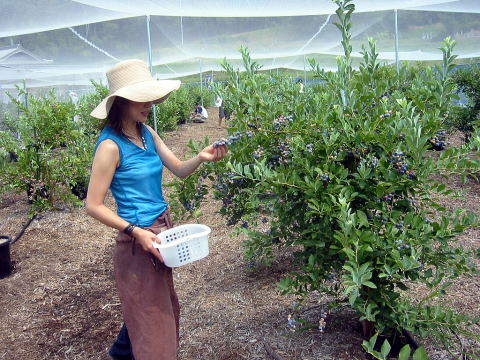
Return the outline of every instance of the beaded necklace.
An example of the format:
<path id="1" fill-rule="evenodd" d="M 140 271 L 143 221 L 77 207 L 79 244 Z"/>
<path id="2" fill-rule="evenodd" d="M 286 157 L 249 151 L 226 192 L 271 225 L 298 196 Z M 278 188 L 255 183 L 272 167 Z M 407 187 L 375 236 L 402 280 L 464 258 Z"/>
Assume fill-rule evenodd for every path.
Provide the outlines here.
<path id="1" fill-rule="evenodd" d="M 144 136 L 142 134 L 141 138 L 144 152 L 145 151 L 147 151 L 147 146 Z"/>
<path id="2" fill-rule="evenodd" d="M 147 151 L 148 148 L 147 145 L 145 138 L 142 133 L 142 135 L 140 137 L 142 144 L 142 150 Z M 130 136 L 126 134 L 124 135 L 132 142 L 134 141 L 132 140 L 137 138 L 134 136 Z"/>
<path id="3" fill-rule="evenodd" d="M 147 144 L 145 139 L 143 135 L 140 136 L 140 137 L 142 145 L 142 150 L 147 151 L 148 147 L 147 149 Z"/>

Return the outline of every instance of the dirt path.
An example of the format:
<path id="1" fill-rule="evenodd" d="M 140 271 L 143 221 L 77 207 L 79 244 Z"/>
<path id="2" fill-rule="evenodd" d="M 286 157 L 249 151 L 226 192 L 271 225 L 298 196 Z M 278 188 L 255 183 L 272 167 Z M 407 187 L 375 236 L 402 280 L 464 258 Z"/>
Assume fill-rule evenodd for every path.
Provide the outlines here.
<path id="1" fill-rule="evenodd" d="M 109 359 L 106 353 L 122 322 L 119 303 L 113 283 L 111 253 L 115 231 L 111 230 L 85 215 L 84 207 L 46 213 L 32 223 L 20 240 L 13 245 L 12 257 L 16 269 L 10 277 L 0 280 L 0 360 L 81 359 Z M 232 235 L 232 230 L 216 212 L 221 203 L 210 200 L 203 209 L 204 214 L 198 221 L 211 226 L 210 255 L 204 260 L 175 270 L 176 287 L 182 307 L 180 360 L 206 360 L 269 359 L 265 349 L 265 343 L 286 360 L 355 359 L 367 359 L 360 349 L 361 338 L 358 327 L 349 310 L 341 309 L 328 316 L 326 333 L 322 334 L 315 329 L 304 332 L 291 332 L 286 329 L 287 315 L 291 313 L 316 323 L 321 299 L 320 294 L 312 294 L 311 300 L 299 310 L 295 309 L 295 299 L 278 295 L 275 284 L 289 267 L 280 261 L 272 268 L 251 272 L 242 259 L 242 238 Z M 217 128 L 216 109 L 210 108 L 211 118 L 205 124 L 186 124 L 177 131 L 166 135 L 165 142 L 179 157 L 184 155 L 189 138 L 200 140 L 207 136 L 213 140 L 225 136 L 226 130 Z M 11 195 L 0 200 L 0 234 L 14 236 L 28 216 L 28 207 L 23 197 Z M 457 308 L 479 315 L 478 295 L 480 283 L 478 279 L 458 279 L 455 288 L 459 295 L 452 294 L 450 299 Z M 480 191 L 477 185 L 467 202 L 449 203 L 450 207 L 472 207 L 478 211 Z M 464 243 L 478 249 L 478 231 L 472 231 L 464 235 Z M 432 359 L 448 359 L 442 350 Z M 115 208 L 110 197 L 107 204 Z"/>

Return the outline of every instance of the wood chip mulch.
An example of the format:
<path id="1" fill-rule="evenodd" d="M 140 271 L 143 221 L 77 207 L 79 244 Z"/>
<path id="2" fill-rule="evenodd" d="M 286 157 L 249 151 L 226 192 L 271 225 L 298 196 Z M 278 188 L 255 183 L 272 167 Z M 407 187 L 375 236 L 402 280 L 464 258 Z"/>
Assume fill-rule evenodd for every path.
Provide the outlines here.
<path id="1" fill-rule="evenodd" d="M 13 273 L 0 281 L 0 360 L 109 359 L 107 352 L 123 321 L 113 280 L 111 255 L 115 232 L 86 215 L 84 207 L 78 207 L 44 213 L 32 222 L 20 239 L 12 245 Z M 360 346 L 362 339 L 359 326 L 351 310 L 342 308 L 328 314 L 326 331 L 322 333 L 315 329 L 293 332 L 286 328 L 288 314 L 317 324 L 323 304 L 328 299 L 317 292 L 299 307 L 294 297 L 280 295 L 275 284 L 288 272 L 289 258 L 280 256 L 272 268 L 262 268 L 252 271 L 243 260 L 242 237 L 233 235 L 233 230 L 217 212 L 222 203 L 211 199 L 203 206 L 203 214 L 198 221 L 212 227 L 210 239 L 210 255 L 201 261 L 175 269 L 175 280 L 182 311 L 179 360 L 235 360 L 244 359 L 323 360 L 341 360 L 368 359 Z M 202 140 L 206 135 L 213 141 L 226 135 L 226 129 L 217 127 L 217 108 L 209 108 L 210 119 L 204 124 L 187 124 L 164 137 L 167 144 L 180 158 L 187 152 L 188 139 Z M 28 219 L 28 206 L 25 196 L 9 194 L 0 198 L 0 234 L 14 237 Z M 446 298 L 457 311 L 480 315 L 478 296 L 480 292 L 479 278 L 458 278 Z M 473 182 L 463 185 L 455 177 L 449 180 L 451 187 L 462 188 L 469 187 L 471 191 L 466 198 L 445 202 L 450 208 L 467 208 L 477 212 L 480 205 L 480 185 Z M 478 248 L 479 229 L 474 229 L 461 236 L 461 241 L 467 248 Z M 447 352 L 433 345 L 427 345 L 434 359 L 453 359 Z M 115 206 L 110 195 L 106 202 L 113 210 Z M 173 175 L 165 174 L 166 182 Z"/>

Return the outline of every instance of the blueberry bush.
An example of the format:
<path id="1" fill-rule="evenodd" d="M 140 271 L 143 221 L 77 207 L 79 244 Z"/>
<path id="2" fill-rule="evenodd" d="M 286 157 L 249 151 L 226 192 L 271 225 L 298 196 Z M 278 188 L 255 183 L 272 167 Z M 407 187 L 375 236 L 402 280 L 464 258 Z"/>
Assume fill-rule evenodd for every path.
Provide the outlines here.
<path id="1" fill-rule="evenodd" d="M 442 307 L 441 296 L 447 292 L 452 279 L 462 274 L 474 274 L 476 270 L 471 261 L 471 253 L 458 243 L 457 236 L 469 227 L 478 225 L 477 216 L 464 210 L 448 211 L 438 203 L 438 198 L 457 195 L 440 182 L 441 176 L 476 174 L 479 164 L 468 145 L 458 148 L 448 147 L 444 140 L 445 114 L 449 110 L 455 87 L 450 75 L 455 57 L 453 53 L 454 41 L 448 38 L 442 44 L 443 64 L 436 69 L 425 68 L 415 71 L 402 67 L 398 74 L 392 67 L 379 65 L 374 41 L 370 40 L 363 50 L 363 62 L 357 71 L 351 66 L 350 19 L 354 7 L 350 0 L 337 0 L 337 27 L 342 31 L 344 56 L 338 58 L 338 72 L 324 72 L 313 60 L 309 62 L 322 83 L 300 93 L 292 80 L 260 73 L 260 66 L 251 59 L 246 49 L 242 49 L 245 71 L 241 72 L 227 63 L 222 64 L 229 77 L 221 96 L 234 108 L 228 138 L 219 140 L 230 146 L 229 157 L 221 162 L 203 166 L 203 174 L 177 183 L 179 204 L 200 204 L 210 180 L 214 195 L 224 203 L 220 211 L 230 225 L 237 224 L 239 230 L 246 234 L 245 251 L 247 260 L 269 265 L 277 254 L 291 254 L 291 274 L 279 282 L 281 292 L 306 297 L 315 290 L 335 296 L 338 304 L 345 302 L 357 311 L 360 321 L 371 326 L 370 337 L 375 330 L 384 334 L 407 331 L 422 335 L 434 335 L 448 345 L 453 334 L 464 334 L 469 325 L 479 320 Z M 412 300 L 408 292 L 421 285 L 429 290 L 421 299 Z"/>
<path id="2" fill-rule="evenodd" d="M 0 175 L 0 191 L 26 192 L 32 205 L 32 211 L 36 212 L 54 207 L 57 201 L 62 201 L 70 203 L 78 203 L 78 198 L 84 198 L 86 189 L 79 188 L 78 183 L 87 177 L 88 169 L 91 159 L 91 142 L 90 137 L 85 135 L 78 123 L 74 120 L 75 110 L 74 105 L 69 102 L 63 102 L 56 99 L 52 91 L 46 95 L 37 97 L 19 90 L 27 98 L 26 103 L 11 97 L 12 102 L 18 107 L 18 118 L 7 118 L 5 122 L 8 129 L 0 132 L 0 148 L 9 154 L 11 161 L 3 163 Z"/>
<path id="3" fill-rule="evenodd" d="M 389 340 L 385 340 L 380 347 L 379 351 L 375 349 L 375 345 L 377 345 L 378 334 L 376 334 L 368 340 L 364 340 L 362 344 L 363 349 L 375 359 L 386 360 L 390 358 L 392 347 L 388 341 Z M 427 360 L 428 358 L 427 354 L 424 348 L 420 347 L 414 350 L 413 354 L 410 346 L 406 343 L 399 351 L 397 356 L 398 360 L 409 360 L 412 353 L 413 360 Z"/>
<path id="4" fill-rule="evenodd" d="M 158 132 L 174 131 L 179 124 L 184 124 L 190 121 L 190 115 L 194 108 L 195 104 L 201 102 L 202 94 L 199 86 L 191 86 L 183 85 L 169 96 L 168 100 L 156 106 L 157 124 Z M 211 92 L 204 89 L 203 94 L 204 97 L 211 97 Z M 150 119 L 150 123 L 153 127 L 153 117 L 151 113 Z"/>
<path id="5" fill-rule="evenodd" d="M 109 93 L 108 89 L 105 85 L 96 82 L 92 80 L 91 83 L 95 91 L 88 93 L 81 96 L 76 106 L 75 113 L 77 116 L 80 127 L 84 134 L 92 137 L 98 135 L 101 125 L 101 121 L 89 115 L 92 111 Z"/>
<path id="6" fill-rule="evenodd" d="M 94 145 L 103 122 L 90 116 L 91 112 L 100 101 L 108 95 L 108 87 L 93 81 L 94 91 L 81 97 L 76 105 L 68 101 L 61 101 L 55 97 L 53 90 L 45 96 L 34 96 L 19 88 L 19 98 L 10 97 L 16 111 L 6 113 L 0 129 L 0 192 L 14 191 L 27 193 L 33 212 L 54 208 L 57 202 L 77 204 L 86 197 Z M 175 130 L 179 123 L 187 121 L 197 99 L 198 90 L 193 87 L 182 87 L 171 95 L 167 101 L 157 106 L 157 120 L 160 132 Z M 153 117 L 148 120 L 153 127 Z M 18 100 L 26 96 L 26 101 Z"/>
<path id="7" fill-rule="evenodd" d="M 451 120 L 453 126 L 466 133 L 468 138 L 471 133 L 478 127 L 480 119 L 480 67 L 477 65 L 472 65 L 467 68 L 456 70 L 452 77 L 459 90 L 464 93 L 468 101 L 465 106 L 457 106 L 453 108 Z"/>
<path id="8" fill-rule="evenodd" d="M 183 86 L 169 96 L 168 100 L 156 106 L 156 111 L 158 131 L 162 132 L 175 130 L 179 124 L 187 122 L 191 111 L 193 111 L 195 100 L 194 94 L 187 88 Z M 153 117 L 151 113 L 150 118 L 150 122 L 153 127 Z"/>

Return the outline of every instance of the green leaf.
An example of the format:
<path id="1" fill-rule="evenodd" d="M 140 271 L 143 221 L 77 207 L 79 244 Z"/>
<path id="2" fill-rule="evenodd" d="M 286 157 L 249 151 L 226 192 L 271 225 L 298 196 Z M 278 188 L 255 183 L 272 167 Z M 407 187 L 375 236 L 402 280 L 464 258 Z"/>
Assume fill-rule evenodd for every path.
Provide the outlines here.
<path id="1" fill-rule="evenodd" d="M 366 215 L 363 211 L 359 210 L 355 213 L 357 214 L 358 222 L 361 226 L 363 226 L 367 227 L 368 225 L 368 219 Z"/>
<path id="2" fill-rule="evenodd" d="M 423 347 L 419 347 L 414 353 L 413 356 L 413 360 L 428 360 L 428 356 L 424 348 Z"/>
<path id="3" fill-rule="evenodd" d="M 388 341 L 389 340 L 385 340 L 383 344 L 382 345 L 381 350 L 381 354 L 385 357 L 383 358 L 387 358 L 387 355 L 390 353 L 391 347 Z"/>
<path id="4" fill-rule="evenodd" d="M 411 351 L 410 346 L 408 345 L 406 345 L 402 347 L 399 353 L 399 355 L 398 360 L 409 360 L 410 355 Z"/>
<path id="5" fill-rule="evenodd" d="M 375 284 L 370 281 L 367 281 L 361 284 L 363 285 L 373 289 L 375 289 L 378 287 Z"/>
<path id="6" fill-rule="evenodd" d="M 369 349 L 372 350 L 373 350 L 378 337 L 378 334 L 376 334 L 370 338 L 367 344 L 368 344 Z"/>

